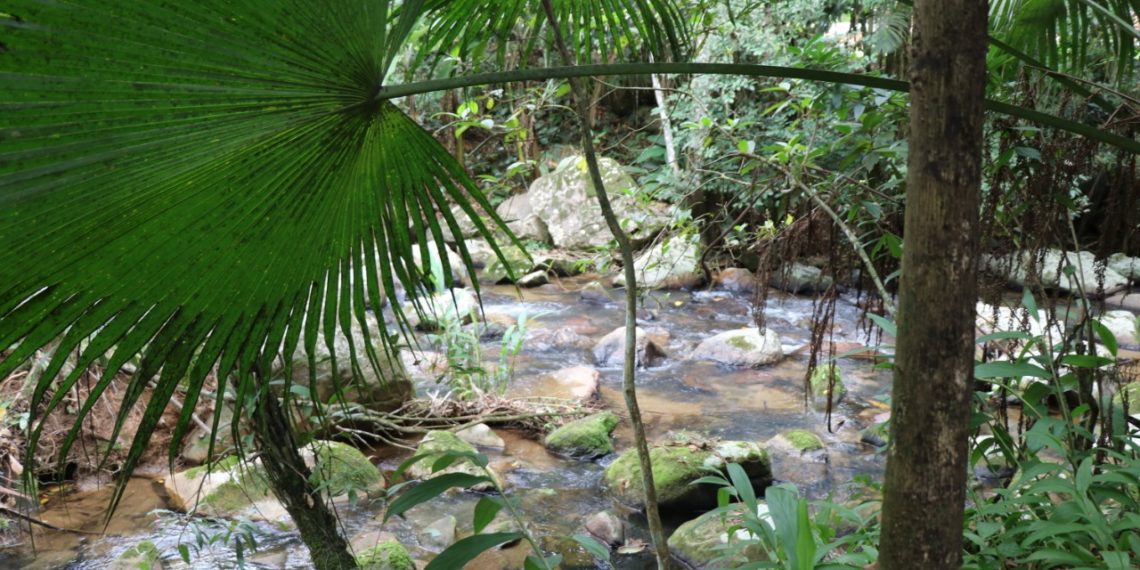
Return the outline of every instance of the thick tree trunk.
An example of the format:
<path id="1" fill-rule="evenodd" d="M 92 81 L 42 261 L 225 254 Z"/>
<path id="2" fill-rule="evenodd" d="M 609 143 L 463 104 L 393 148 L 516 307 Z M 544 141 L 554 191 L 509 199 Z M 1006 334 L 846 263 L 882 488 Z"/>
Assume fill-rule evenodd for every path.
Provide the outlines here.
<path id="1" fill-rule="evenodd" d="M 978 221 L 980 190 L 987 11 L 986 0 L 917 0 L 911 58 L 911 96 L 907 198 L 892 408 L 891 442 L 884 491 L 880 566 L 883 570 L 960 568 L 967 464 L 967 442 L 972 381 Z"/>
<path id="2" fill-rule="evenodd" d="M 358 568 L 355 559 L 349 551 L 347 542 L 338 532 L 339 523 L 311 482 L 311 473 L 298 450 L 298 446 L 281 403 L 267 385 L 262 385 L 263 394 L 251 417 L 258 450 L 272 490 L 297 526 L 301 539 L 309 550 L 312 563 L 317 570 L 345 570 Z"/>

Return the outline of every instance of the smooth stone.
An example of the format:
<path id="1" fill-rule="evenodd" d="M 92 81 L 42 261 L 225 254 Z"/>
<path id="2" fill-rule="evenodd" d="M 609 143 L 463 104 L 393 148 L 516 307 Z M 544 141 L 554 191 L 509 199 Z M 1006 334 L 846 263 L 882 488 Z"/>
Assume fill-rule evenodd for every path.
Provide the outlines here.
<path id="1" fill-rule="evenodd" d="M 521 277 L 517 282 L 520 287 L 529 288 L 539 287 L 548 283 L 549 279 L 545 270 L 537 270 Z"/>
<path id="2" fill-rule="evenodd" d="M 581 288 L 579 292 L 579 299 L 584 302 L 596 304 L 605 304 L 614 302 L 614 299 L 603 285 L 597 281 L 592 281 Z"/>
<path id="3" fill-rule="evenodd" d="M 720 271 L 716 276 L 714 281 L 716 288 L 731 292 L 750 293 L 755 292 L 756 288 L 756 277 L 751 271 L 745 268 L 728 268 Z"/>
<path id="4" fill-rule="evenodd" d="M 729 366 L 757 368 L 783 360 L 784 354 L 778 335 L 770 329 L 759 330 L 752 327 L 720 333 L 701 342 L 689 356 L 689 360 L 708 360 Z"/>
<path id="5" fill-rule="evenodd" d="M 466 458 L 459 459 L 446 468 L 436 473 L 432 473 L 431 468 L 435 460 L 434 457 L 446 452 L 476 453 L 476 448 L 449 431 L 428 431 L 414 453 L 426 457 L 411 466 L 406 471 L 408 477 L 414 479 L 425 479 L 447 473 L 465 473 L 471 475 L 485 477 L 489 474 Z M 477 492 L 493 490 L 495 486 L 490 482 L 483 482 L 468 489 Z M 498 482 L 501 489 L 503 485 L 503 479 L 493 469 L 489 469 L 491 478 Z"/>
<path id="6" fill-rule="evenodd" d="M 455 542 L 456 536 L 456 531 L 458 522 L 455 516 L 451 515 L 446 515 L 430 524 L 421 531 L 418 536 L 420 544 L 425 548 L 429 550 L 438 552 L 443 550 Z"/>
<path id="7" fill-rule="evenodd" d="M 1117 343 L 1121 345 L 1137 345 L 1137 339 L 1138 323 L 1136 315 L 1129 311 L 1123 310 L 1113 310 L 1105 312 L 1097 318 L 1113 335 L 1116 339 Z"/>
<path id="8" fill-rule="evenodd" d="M 556 371 L 551 375 L 558 384 L 568 390 L 571 397 L 584 400 L 591 399 L 597 395 L 600 378 L 600 373 L 596 368 L 584 365 L 565 368 Z"/>
<path id="9" fill-rule="evenodd" d="M 647 328 L 637 327 L 635 331 L 636 349 L 636 367 L 652 367 L 667 357 L 666 346 L 670 336 L 666 330 L 659 328 Z M 596 360 L 601 366 L 619 366 L 623 364 L 625 347 L 625 327 L 619 327 L 602 338 L 593 349 L 593 353 Z"/>
<path id="10" fill-rule="evenodd" d="M 1091 252 L 1068 252 L 1055 249 L 1047 249 L 1040 260 L 1035 252 L 1028 252 L 999 255 L 982 254 L 981 259 L 982 268 L 989 273 L 1004 277 L 1011 286 L 1024 287 L 1030 282 L 1029 268 L 1036 260 L 1041 284 L 1047 288 L 1058 290 L 1071 294 L 1079 294 L 1082 289 L 1086 295 L 1095 296 L 1099 286 L 1098 263 Z M 1129 282 L 1127 278 L 1108 267 L 1104 267 L 1103 276 L 1103 294 L 1109 295 L 1127 286 Z M 1070 266 L 1074 269 L 1071 275 L 1065 272 L 1065 266 Z"/>
<path id="11" fill-rule="evenodd" d="M 626 534 L 623 521 L 613 513 L 609 511 L 601 511 L 590 516 L 585 523 L 585 530 L 591 535 L 603 543 L 613 547 L 624 543 Z"/>
<path id="12" fill-rule="evenodd" d="M 638 286 L 647 289 L 690 289 L 700 284 L 703 278 L 703 274 L 699 265 L 700 253 L 700 241 L 697 235 L 669 237 L 656 243 L 635 259 L 634 268 Z M 625 286 L 624 272 L 613 279 L 616 286 Z"/>
<path id="13" fill-rule="evenodd" d="M 505 441 L 495 433 L 490 427 L 485 424 L 480 423 L 455 432 L 455 435 L 464 441 L 478 447 L 500 450 L 505 449 Z"/>
<path id="14" fill-rule="evenodd" d="M 792 293 L 808 293 L 826 290 L 834 284 L 831 276 L 825 275 L 821 269 L 813 266 L 798 262 L 793 262 L 789 267 L 774 269 L 770 275 L 769 282 L 772 287 Z"/>

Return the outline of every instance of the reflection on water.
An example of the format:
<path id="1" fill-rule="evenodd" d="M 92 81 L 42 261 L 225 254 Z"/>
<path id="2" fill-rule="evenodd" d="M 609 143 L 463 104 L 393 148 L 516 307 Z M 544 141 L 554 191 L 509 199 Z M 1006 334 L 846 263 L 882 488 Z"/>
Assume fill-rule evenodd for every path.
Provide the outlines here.
<path id="1" fill-rule="evenodd" d="M 686 362 L 685 357 L 704 337 L 752 324 L 748 298 L 725 293 L 650 292 L 640 317 L 671 333 L 666 348 L 669 358 L 657 367 L 638 371 L 638 396 L 651 439 L 682 428 L 725 439 L 765 440 L 788 428 L 807 428 L 821 435 L 828 447 L 827 460 L 789 470 L 776 459 L 775 477 L 799 484 L 809 496 L 843 495 L 843 486 L 858 475 L 880 476 L 882 459 L 858 440 L 865 418 L 879 410 L 870 404 L 886 391 L 888 378 L 865 361 L 839 361 L 850 392 L 831 417 L 832 434 L 822 414 L 807 409 L 804 399 L 805 355 L 791 356 L 779 364 L 759 370 L 724 368 L 708 362 Z M 548 395 L 554 388 L 548 374 L 569 366 L 594 364 L 590 346 L 598 339 L 623 324 L 621 293 L 609 304 L 580 303 L 576 290 L 581 281 L 564 280 L 556 284 L 519 292 L 510 287 L 492 287 L 483 292 L 486 314 L 515 319 L 525 312 L 531 330 L 571 331 L 590 340 L 591 345 L 523 353 L 517 361 L 514 387 L 519 395 Z M 505 431 L 506 450 L 488 455 L 506 474 L 509 490 L 539 535 L 567 535 L 578 531 L 586 515 L 614 506 L 597 490 L 603 464 L 553 457 L 539 443 Z M 134 479 L 104 537 L 36 531 L 39 558 L 0 558 L 0 566 L 17 562 L 39 568 L 101 568 L 126 548 L 142 539 L 155 541 L 171 568 L 186 567 L 178 558 L 177 543 L 195 540 L 192 527 L 173 519 L 158 519 L 149 512 L 166 504 L 160 485 Z M 470 532 L 471 515 L 478 497 L 468 494 L 454 494 L 418 507 L 384 527 L 422 557 L 429 553 L 417 551 L 415 531 L 448 514 L 458 518 L 460 532 Z M 766 324 L 779 333 L 786 348 L 805 345 L 810 337 L 811 300 L 773 295 L 766 309 Z M 42 518 L 59 526 L 99 531 L 110 490 L 102 490 L 49 505 Z M 293 534 L 263 526 L 255 567 L 306 568 L 304 549 Z M 349 536 L 381 527 L 379 505 L 359 505 L 342 513 Z M 600 398 L 605 407 L 624 413 L 620 368 L 600 368 Z M 853 304 L 841 301 L 836 309 L 836 342 L 865 342 L 857 336 L 859 311 Z M 232 555 L 223 550 L 198 554 L 189 568 L 223 568 L 235 565 Z M 650 560 L 648 553 L 620 558 L 619 568 L 647 568 Z M 615 435 L 619 451 L 631 447 L 628 423 L 623 423 Z M 498 346 L 492 341 L 483 346 L 488 362 L 498 358 Z M 381 466 L 393 469 L 401 456 L 386 454 Z M 646 537 L 643 526 L 633 514 L 634 536 Z"/>

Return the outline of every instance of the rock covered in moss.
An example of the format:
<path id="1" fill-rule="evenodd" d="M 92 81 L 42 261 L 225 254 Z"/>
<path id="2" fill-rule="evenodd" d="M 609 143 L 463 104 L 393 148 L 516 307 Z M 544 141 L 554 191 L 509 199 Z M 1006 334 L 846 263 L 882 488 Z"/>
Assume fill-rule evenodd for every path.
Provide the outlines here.
<path id="1" fill-rule="evenodd" d="M 772 482 L 771 462 L 767 452 L 759 443 L 747 441 L 689 442 L 674 435 L 673 440 L 649 450 L 659 506 L 664 510 L 683 511 L 707 510 L 716 506 L 716 487 L 708 485 L 692 485 L 694 481 L 709 474 L 711 470 L 722 470 L 728 462 L 742 465 L 757 491 L 767 486 Z M 605 469 L 602 486 L 619 502 L 635 509 L 644 509 L 644 494 L 639 460 L 635 449 L 624 452 Z"/>
<path id="2" fill-rule="evenodd" d="M 846 394 L 846 388 L 839 368 L 833 364 L 818 366 L 813 372 L 810 379 L 813 401 L 816 409 L 822 411 L 827 409 L 829 395 L 833 406 L 841 401 Z"/>
<path id="3" fill-rule="evenodd" d="M 245 517 L 250 519 L 291 524 L 284 508 L 274 496 L 260 460 L 244 463 L 234 456 L 208 466 L 197 467 L 173 475 L 164 482 L 174 508 L 181 511 L 225 518 Z M 322 491 L 332 498 L 365 496 L 383 489 L 384 481 L 380 472 L 359 450 L 339 442 L 317 441 L 299 450 L 306 463 L 320 481 Z"/>
<path id="4" fill-rule="evenodd" d="M 769 451 L 772 451 L 774 447 L 778 447 L 802 453 L 824 450 L 824 445 L 822 439 L 817 435 L 810 431 L 802 429 L 792 429 L 781 433 L 770 440 L 766 445 Z"/>
<path id="5" fill-rule="evenodd" d="M 502 260 L 496 255 L 490 256 L 482 273 L 482 281 L 494 283 L 511 283 L 512 279 L 517 280 L 528 274 L 535 267 L 535 263 L 529 254 L 524 250 L 510 243 L 505 243 L 499 246 L 503 256 Z"/>
<path id="6" fill-rule="evenodd" d="M 160 553 L 156 545 L 151 540 L 145 540 L 130 547 L 122 553 L 108 566 L 108 570 L 162 570 L 165 566 L 161 559 Z"/>
<path id="7" fill-rule="evenodd" d="M 747 540 L 752 538 L 747 531 L 741 530 L 729 534 L 730 527 L 739 523 L 742 517 L 743 506 L 737 503 L 727 513 L 713 512 L 704 514 L 679 526 L 667 540 L 671 552 L 691 568 L 701 569 L 734 567 L 745 562 L 759 560 L 764 553 L 758 541 Z M 762 515 L 767 512 L 767 506 L 762 504 L 758 508 Z"/>
<path id="8" fill-rule="evenodd" d="M 754 368 L 778 362 L 784 356 L 778 335 L 770 329 L 761 330 L 750 327 L 720 333 L 701 342 L 690 355 L 690 360 L 709 360 L 729 366 L 748 367 Z"/>
<path id="9" fill-rule="evenodd" d="M 485 424 L 479 423 L 455 432 L 455 435 L 464 441 L 478 447 L 501 450 L 505 449 L 505 441 L 489 427 Z"/>
<path id="10" fill-rule="evenodd" d="M 409 478 L 424 479 L 444 473 L 465 473 L 476 476 L 487 476 L 486 472 L 466 458 L 458 459 L 446 468 L 433 474 L 431 469 L 434 462 L 442 455 L 449 452 L 472 453 L 477 453 L 476 449 L 469 443 L 461 439 L 451 432 L 445 431 L 429 431 L 420 442 L 415 453 L 426 457 L 413 465 L 406 471 Z M 485 491 L 493 488 L 492 483 L 483 483 L 470 488 L 474 491 Z M 501 484 L 501 479 L 492 469 L 491 474 L 493 479 Z"/>
<path id="11" fill-rule="evenodd" d="M 364 550 L 356 555 L 356 561 L 361 570 L 416 570 L 415 564 L 406 548 L 397 541 L 388 541 L 376 545 Z"/>
<path id="12" fill-rule="evenodd" d="M 776 269 L 771 274 L 769 282 L 772 287 L 792 293 L 808 293 L 816 291 L 824 291 L 832 286 L 833 280 L 829 275 L 825 275 L 821 269 L 813 266 L 798 262 L 794 262 L 789 266 Z"/>
<path id="13" fill-rule="evenodd" d="M 613 452 L 614 448 L 610 436 L 619 422 L 618 416 L 611 412 L 605 411 L 570 422 L 549 433 L 544 440 L 544 445 L 552 452 L 573 457 L 592 458 L 603 456 Z"/>

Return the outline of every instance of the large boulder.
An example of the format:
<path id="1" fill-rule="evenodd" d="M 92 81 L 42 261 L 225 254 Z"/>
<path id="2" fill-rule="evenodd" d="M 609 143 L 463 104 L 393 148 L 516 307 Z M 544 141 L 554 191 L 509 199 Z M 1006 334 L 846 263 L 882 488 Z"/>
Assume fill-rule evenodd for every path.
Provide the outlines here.
<path id="1" fill-rule="evenodd" d="M 323 338 L 317 340 L 311 362 L 302 347 L 298 346 L 291 358 L 291 378 L 294 384 L 308 386 L 313 396 L 325 401 L 338 394 L 346 401 L 359 404 L 376 411 L 392 411 L 403 405 L 414 393 L 413 385 L 402 361 L 396 356 L 387 359 L 381 344 L 381 332 L 374 316 L 369 313 L 366 319 L 368 330 L 368 340 L 366 341 L 363 328 L 354 321 L 349 336 L 338 328 L 334 336 L 331 352 Z M 375 365 L 369 361 L 366 350 L 367 342 L 371 342 L 380 357 Z M 284 372 L 283 362 L 279 362 L 275 374 Z M 360 366 L 353 367 L 353 353 Z"/>
<path id="2" fill-rule="evenodd" d="M 429 431 L 421 441 L 414 455 L 422 455 L 426 457 L 407 469 L 407 476 L 416 479 L 425 479 L 437 475 L 447 473 L 464 473 L 477 476 L 487 476 L 487 472 L 467 459 L 459 459 L 446 468 L 436 473 L 432 473 L 431 469 L 433 464 L 443 453 L 450 452 L 476 453 L 476 449 L 469 443 L 461 439 L 453 433 L 445 431 Z M 489 483 L 482 483 L 471 488 L 472 491 L 487 491 L 493 489 L 493 485 Z M 491 477 L 502 486 L 502 479 L 491 469 Z"/>
<path id="3" fill-rule="evenodd" d="M 208 466 L 198 467 L 174 474 L 163 482 L 173 507 L 179 511 L 223 518 L 246 518 L 291 524 L 284 508 L 274 496 L 260 460 L 243 463 L 235 456 Z M 380 472 L 362 452 L 346 444 L 329 441 L 318 441 L 300 449 L 302 457 L 320 480 L 322 492 L 334 498 L 344 497 L 348 498 L 375 493 L 384 488 L 384 480 Z"/>
<path id="4" fill-rule="evenodd" d="M 767 452 L 759 443 L 747 441 L 698 441 L 689 434 L 675 437 L 665 445 L 651 448 L 650 457 L 659 506 L 664 510 L 677 511 L 696 511 L 714 508 L 717 504 L 715 486 L 705 484 L 693 485 L 694 481 L 709 474 L 710 470 L 723 470 L 728 463 L 736 463 L 742 466 L 757 490 L 763 489 L 772 482 L 771 463 Z M 636 449 L 624 452 L 606 468 L 603 477 L 603 486 L 617 501 L 631 508 L 641 509 L 645 507 L 641 471 Z"/>
<path id="5" fill-rule="evenodd" d="M 513 277 L 516 281 L 527 275 L 535 267 L 535 263 L 527 252 L 510 243 L 501 243 L 500 249 L 506 262 L 492 253 L 486 264 L 482 273 L 482 281 L 496 283 L 510 283 Z"/>
<path id="6" fill-rule="evenodd" d="M 1044 287 L 1061 291 L 1071 294 L 1078 294 L 1082 291 L 1089 295 L 1097 294 L 1100 281 L 1098 273 L 1103 267 L 1103 293 L 1110 294 L 1126 287 L 1129 282 L 1128 278 L 1106 266 L 1104 261 L 1098 262 L 1092 252 L 1067 252 L 1049 248 L 1040 259 L 1035 252 L 1014 253 L 1005 255 L 982 255 L 982 266 L 987 272 L 1005 277 L 1009 284 L 1018 287 L 1023 287 L 1031 282 L 1029 268 L 1036 262 L 1036 268 L 1040 275 L 1040 282 Z"/>
<path id="7" fill-rule="evenodd" d="M 555 170 L 535 180 L 530 187 L 527 196 L 533 215 L 545 225 L 553 246 L 569 249 L 589 249 L 608 245 L 612 236 L 604 220 L 584 159 L 579 156 L 571 156 L 561 161 Z M 631 189 L 636 189 L 635 183 L 616 161 L 603 157 L 599 161 L 602 178 L 617 218 L 623 221 L 624 228 L 634 241 L 646 238 L 667 225 L 669 218 L 664 213 L 664 206 L 656 205 L 646 206 L 632 197 Z"/>
<path id="8" fill-rule="evenodd" d="M 517 237 L 534 239 L 546 243 L 551 243 L 551 236 L 545 222 L 537 216 L 532 205 L 529 192 L 511 196 L 496 208 L 496 213 L 506 223 L 508 227 Z"/>
<path id="9" fill-rule="evenodd" d="M 746 562 L 762 559 L 764 552 L 762 544 L 746 530 L 738 528 L 730 534 L 733 527 L 740 524 L 744 514 L 744 506 L 740 503 L 735 503 L 725 512 L 710 512 L 680 525 L 670 536 L 667 541 L 670 551 L 684 562 L 687 567 L 697 569 L 735 567 Z M 760 503 L 757 508 L 759 516 L 771 522 L 766 503 Z"/>
<path id="10" fill-rule="evenodd" d="M 664 359 L 667 355 L 665 348 L 669 339 L 669 333 L 663 329 L 637 327 L 635 332 L 636 344 L 636 366 L 641 367 L 650 367 Z M 593 353 L 598 364 L 604 366 L 619 366 L 623 364 L 625 347 L 625 327 L 619 327 L 602 338 L 593 349 Z"/>
<path id="11" fill-rule="evenodd" d="M 778 335 L 770 329 L 761 330 L 752 327 L 720 333 L 701 342 L 690 355 L 690 360 L 710 360 L 724 365 L 755 368 L 781 361 L 784 356 Z"/>
<path id="12" fill-rule="evenodd" d="M 1118 343 L 1122 345 L 1136 345 L 1138 340 L 1138 329 L 1140 329 L 1140 323 L 1132 312 L 1124 310 L 1112 310 L 1104 313 L 1098 319 L 1115 337 Z"/>
<path id="13" fill-rule="evenodd" d="M 544 440 L 544 445 L 552 452 L 573 457 L 592 458 L 603 456 L 613 452 L 614 448 L 610 436 L 619 422 L 618 416 L 611 412 L 605 411 L 570 422 L 558 428 L 547 435 Z"/>
<path id="14" fill-rule="evenodd" d="M 772 271 L 769 282 L 772 287 L 792 293 L 807 293 L 825 290 L 832 286 L 833 280 L 829 275 L 825 275 L 821 269 L 813 266 L 798 262 L 793 262 L 787 267 L 778 268 Z"/>
<path id="15" fill-rule="evenodd" d="M 420 311 L 416 311 L 416 305 L 410 301 L 404 304 L 403 310 L 410 324 L 417 329 L 425 331 L 434 331 L 442 329 L 450 322 L 458 321 L 463 324 L 479 320 L 479 303 L 474 293 L 466 289 L 452 289 L 418 299 Z"/>
<path id="16" fill-rule="evenodd" d="M 750 293 L 755 292 L 756 288 L 756 277 L 751 271 L 745 268 L 727 268 L 720 271 L 716 276 L 714 280 L 715 286 L 719 289 L 733 292 Z"/>
<path id="17" fill-rule="evenodd" d="M 1133 281 L 1140 281 L 1140 257 L 1134 257 L 1128 256 L 1122 253 L 1117 253 L 1108 257 L 1107 263 L 1108 268 Z"/>
<path id="18" fill-rule="evenodd" d="M 658 242 L 638 256 L 633 263 L 638 286 L 649 289 L 687 289 L 699 285 L 702 279 L 702 273 L 699 266 L 700 254 L 699 236 L 695 235 L 669 237 Z M 625 286 L 624 272 L 613 279 L 616 286 Z"/>

